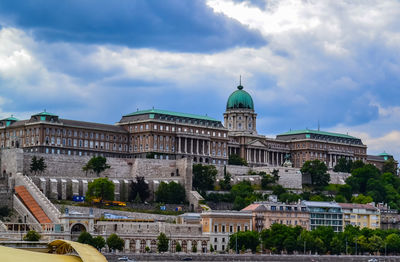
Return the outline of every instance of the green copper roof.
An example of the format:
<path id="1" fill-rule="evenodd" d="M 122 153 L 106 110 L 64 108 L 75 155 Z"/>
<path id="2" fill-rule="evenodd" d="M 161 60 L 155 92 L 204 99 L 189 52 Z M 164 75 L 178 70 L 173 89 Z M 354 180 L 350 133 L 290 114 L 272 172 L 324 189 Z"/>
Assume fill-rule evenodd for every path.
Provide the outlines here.
<path id="1" fill-rule="evenodd" d="M 12 116 L 1 120 L 2 121 L 18 121 L 18 119 Z"/>
<path id="2" fill-rule="evenodd" d="M 58 115 L 48 112 L 45 111 L 41 112 L 37 114 L 33 115 L 36 116 L 56 116 Z"/>
<path id="3" fill-rule="evenodd" d="M 252 98 L 247 92 L 243 90 L 243 87 L 244 86 L 240 85 L 236 88 L 238 88 L 238 90 L 234 91 L 229 97 L 227 102 L 226 109 L 235 109 L 237 108 L 250 109 L 254 110 L 254 106 Z"/>
<path id="4" fill-rule="evenodd" d="M 381 153 L 377 156 L 388 156 L 392 157 L 393 156 L 385 152 Z"/>
<path id="5" fill-rule="evenodd" d="M 332 136 L 341 138 L 356 139 L 360 139 L 349 135 L 336 133 L 321 131 L 306 129 L 304 130 L 297 130 L 291 131 L 277 135 L 280 136 L 290 135 L 305 134 L 312 134 L 321 135 Z"/>
<path id="6" fill-rule="evenodd" d="M 212 118 L 208 116 L 204 116 L 192 114 L 183 113 L 175 112 L 164 110 L 155 109 L 152 109 L 148 110 L 143 110 L 124 115 L 124 117 L 146 114 L 159 114 L 168 115 L 172 116 L 189 118 L 201 120 L 216 121 L 220 122 L 219 121 L 219 120 Z"/>

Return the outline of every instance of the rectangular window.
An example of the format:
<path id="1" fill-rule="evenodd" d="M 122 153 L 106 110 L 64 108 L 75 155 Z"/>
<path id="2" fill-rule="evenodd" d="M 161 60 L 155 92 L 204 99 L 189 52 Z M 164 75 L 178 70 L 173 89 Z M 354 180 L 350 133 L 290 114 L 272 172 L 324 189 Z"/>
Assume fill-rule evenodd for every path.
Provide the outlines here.
<path id="1" fill-rule="evenodd" d="M 218 226 L 216 224 L 214 227 L 214 232 L 218 232 Z"/>

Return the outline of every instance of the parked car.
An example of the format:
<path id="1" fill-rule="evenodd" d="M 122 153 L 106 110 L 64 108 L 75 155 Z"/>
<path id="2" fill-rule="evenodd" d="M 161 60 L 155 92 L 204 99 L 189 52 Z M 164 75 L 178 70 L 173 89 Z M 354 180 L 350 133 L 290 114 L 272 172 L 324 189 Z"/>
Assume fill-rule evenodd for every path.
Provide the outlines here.
<path id="1" fill-rule="evenodd" d="M 129 257 L 124 256 L 123 257 L 119 257 L 118 260 L 119 261 L 132 262 L 136 262 L 136 260 L 128 258 Z"/>

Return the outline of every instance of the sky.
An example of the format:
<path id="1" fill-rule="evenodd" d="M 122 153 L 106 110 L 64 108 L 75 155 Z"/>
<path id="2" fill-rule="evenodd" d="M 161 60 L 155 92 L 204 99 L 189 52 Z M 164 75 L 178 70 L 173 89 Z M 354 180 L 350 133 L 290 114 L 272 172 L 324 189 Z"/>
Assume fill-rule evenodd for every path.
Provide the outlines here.
<path id="1" fill-rule="evenodd" d="M 317 129 L 319 123 L 321 130 L 345 133 L 358 137 L 367 145 L 369 154 L 378 154 L 385 151 L 400 159 L 400 15 L 400 2 L 396 0 L 249 0 L 245 1 L 233 0 L 113 0 L 5 0 L 0 2 L 0 118 L 12 115 L 22 120 L 45 109 L 63 118 L 112 124 L 119 121 L 123 114 L 153 108 L 211 116 L 222 121 L 227 99 L 239 83 L 239 75 L 245 90 L 254 98 L 258 133 L 271 137 L 290 130 L 301 129 Z"/>

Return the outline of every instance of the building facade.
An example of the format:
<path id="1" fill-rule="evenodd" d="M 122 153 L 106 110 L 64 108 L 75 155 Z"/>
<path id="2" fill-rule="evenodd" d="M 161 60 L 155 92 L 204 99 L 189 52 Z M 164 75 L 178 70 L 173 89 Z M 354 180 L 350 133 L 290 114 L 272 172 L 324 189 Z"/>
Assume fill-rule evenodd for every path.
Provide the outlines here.
<path id="1" fill-rule="evenodd" d="M 248 212 L 248 211 L 252 212 L 253 228 L 251 228 L 255 231 L 260 232 L 264 229 L 270 228 L 275 223 L 279 224 L 283 224 L 289 226 L 300 226 L 307 230 L 309 228 L 310 216 L 306 206 L 301 203 L 296 203 L 268 202 L 256 202 L 241 210 Z"/>
<path id="2" fill-rule="evenodd" d="M 380 214 L 380 210 L 374 206 L 369 204 L 365 204 L 343 203 L 339 203 L 342 209 L 343 215 L 343 226 L 349 225 L 358 226 L 362 229 L 363 228 L 377 229 L 380 228 L 380 222 L 381 218 Z"/>
<path id="3" fill-rule="evenodd" d="M 243 86 L 239 85 L 236 90 L 228 97 L 224 119 L 224 124 L 212 117 L 154 109 L 138 111 L 122 116 L 121 120 L 114 125 L 87 122 L 65 119 L 46 111 L 33 115 L 28 120 L 19 120 L 13 117 L 0 120 L 0 148 L 22 148 L 26 151 L 54 154 L 85 155 L 101 155 L 109 157 L 174 159 L 185 158 L 191 158 L 195 163 L 226 164 L 230 155 L 235 154 L 246 160 L 250 166 L 281 166 L 286 162 L 298 168 L 307 160 L 319 159 L 327 164 L 331 168 L 336 164 L 339 158 L 344 157 L 349 159 L 367 161 L 366 147 L 359 138 L 347 135 L 306 129 L 284 133 L 272 139 L 257 133 L 257 116 L 252 97 L 245 91 Z"/>
<path id="4" fill-rule="evenodd" d="M 252 212 L 230 211 L 207 211 L 202 213 L 201 214 L 201 222 L 203 235 L 209 237 L 210 243 L 215 251 L 226 251 L 228 246 L 229 240 L 230 235 L 240 231 L 252 230 L 253 226 L 252 217 Z"/>
<path id="5" fill-rule="evenodd" d="M 306 201 L 301 201 L 307 208 L 309 212 L 310 216 L 310 230 L 313 230 L 320 226 L 329 226 L 333 228 L 334 232 L 343 232 L 343 215 L 341 206 L 338 203 L 334 202 L 307 201 Z"/>

